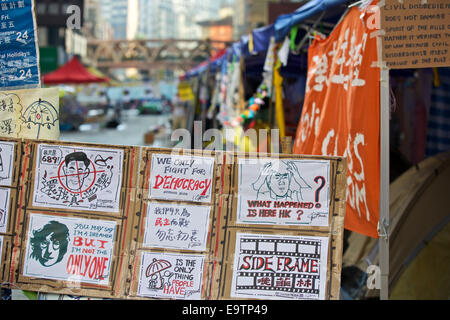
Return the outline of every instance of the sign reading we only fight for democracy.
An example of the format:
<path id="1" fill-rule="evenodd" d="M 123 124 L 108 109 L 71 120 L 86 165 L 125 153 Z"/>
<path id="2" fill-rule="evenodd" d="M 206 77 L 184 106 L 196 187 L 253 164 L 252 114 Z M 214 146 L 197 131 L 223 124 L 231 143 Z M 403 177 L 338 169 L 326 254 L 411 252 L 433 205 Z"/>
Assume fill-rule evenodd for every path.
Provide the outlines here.
<path id="1" fill-rule="evenodd" d="M 209 203 L 211 200 L 214 165 L 214 158 L 204 157 L 157 154 L 152 154 L 150 186 L 149 196 L 151 199 L 189 201 Z"/>

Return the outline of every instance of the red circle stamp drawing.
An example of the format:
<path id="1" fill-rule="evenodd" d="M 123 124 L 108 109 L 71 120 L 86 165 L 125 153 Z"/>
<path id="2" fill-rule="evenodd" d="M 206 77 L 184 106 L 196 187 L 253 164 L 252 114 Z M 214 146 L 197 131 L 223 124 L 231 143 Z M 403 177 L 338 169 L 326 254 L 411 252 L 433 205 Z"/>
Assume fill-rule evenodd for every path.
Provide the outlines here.
<path id="1" fill-rule="evenodd" d="M 118 211 L 119 207 L 122 176 L 121 168 L 122 168 L 123 150 L 79 148 L 60 146 L 39 145 L 36 181 L 33 201 L 36 205 L 54 207 L 75 207 L 80 209 L 84 208 L 97 211 Z"/>

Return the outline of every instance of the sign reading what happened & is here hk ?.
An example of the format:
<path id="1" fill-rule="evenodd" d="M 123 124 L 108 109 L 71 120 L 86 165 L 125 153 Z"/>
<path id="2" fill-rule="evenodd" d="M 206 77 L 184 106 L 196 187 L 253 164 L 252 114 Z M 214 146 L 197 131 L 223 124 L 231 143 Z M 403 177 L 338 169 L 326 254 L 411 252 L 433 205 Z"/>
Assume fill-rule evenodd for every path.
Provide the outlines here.
<path id="1" fill-rule="evenodd" d="M 34 15 L 34 1 L 30 0 L 0 0 L 0 88 L 6 88 L 10 89 L 19 88 L 35 88 L 40 86 L 40 77 L 38 51 L 36 32 L 36 25 Z"/>

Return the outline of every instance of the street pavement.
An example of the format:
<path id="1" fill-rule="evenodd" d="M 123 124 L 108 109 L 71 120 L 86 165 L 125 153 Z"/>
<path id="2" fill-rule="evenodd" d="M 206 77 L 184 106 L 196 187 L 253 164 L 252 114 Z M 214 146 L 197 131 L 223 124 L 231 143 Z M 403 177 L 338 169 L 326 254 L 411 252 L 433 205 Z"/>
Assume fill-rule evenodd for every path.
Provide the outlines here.
<path id="1" fill-rule="evenodd" d="M 135 112 L 131 111 L 127 112 L 123 110 L 122 117 L 122 122 L 116 129 L 104 128 L 99 124 L 85 124 L 81 126 L 79 131 L 69 132 L 61 132 L 60 141 L 71 142 L 93 143 L 110 145 L 143 146 L 158 147 L 167 148 L 171 147 L 170 140 L 170 124 L 169 126 L 170 115 L 139 115 Z M 166 127 L 156 136 L 154 143 L 150 145 L 145 144 L 144 136 L 149 131 L 155 130 L 162 127 Z"/>

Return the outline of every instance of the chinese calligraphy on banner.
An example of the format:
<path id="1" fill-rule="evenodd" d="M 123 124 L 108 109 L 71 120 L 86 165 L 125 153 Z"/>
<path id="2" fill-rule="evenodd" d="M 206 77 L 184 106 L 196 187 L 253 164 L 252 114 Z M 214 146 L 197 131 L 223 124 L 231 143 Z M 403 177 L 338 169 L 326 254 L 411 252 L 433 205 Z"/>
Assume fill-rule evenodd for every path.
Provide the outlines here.
<path id="1" fill-rule="evenodd" d="M 347 157 L 348 165 L 347 190 L 347 204 L 345 225 L 347 229 L 373 237 L 378 237 L 377 227 L 379 215 L 379 190 L 380 186 L 379 171 L 380 104 L 379 89 L 380 70 L 377 64 L 378 58 L 376 37 L 371 33 L 377 31 L 366 28 L 370 14 L 362 15 L 361 9 L 354 6 L 327 39 L 316 38 L 308 50 L 308 71 L 305 100 L 294 148 L 294 153 Z"/>

